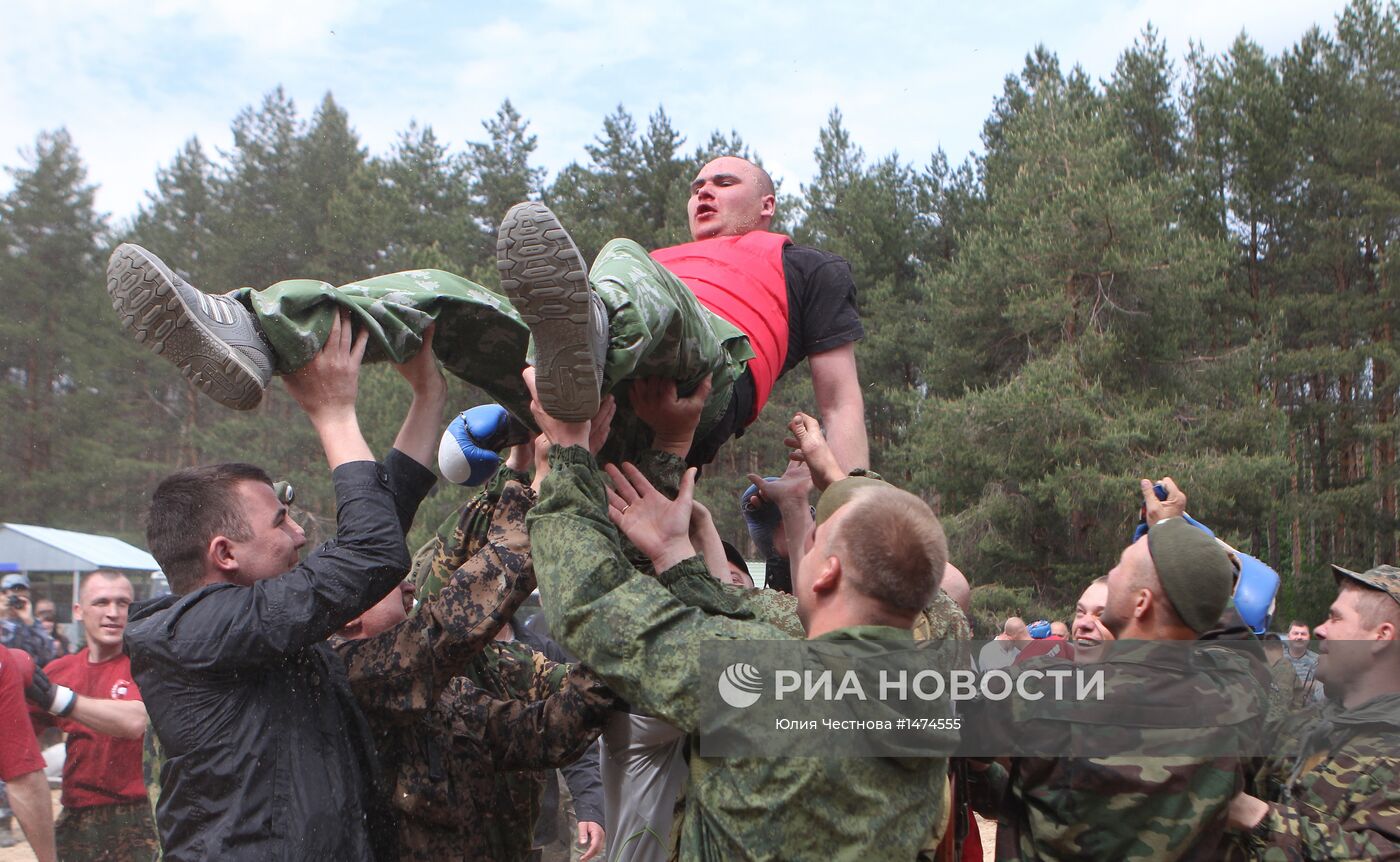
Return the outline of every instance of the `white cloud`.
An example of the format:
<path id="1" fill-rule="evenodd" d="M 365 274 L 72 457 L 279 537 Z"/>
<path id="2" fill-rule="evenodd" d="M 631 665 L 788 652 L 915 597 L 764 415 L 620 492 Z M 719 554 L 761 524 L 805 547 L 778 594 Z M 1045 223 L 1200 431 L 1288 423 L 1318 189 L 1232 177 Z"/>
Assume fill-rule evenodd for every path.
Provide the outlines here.
<path id="1" fill-rule="evenodd" d="M 1069 66 L 1078 60 L 1096 79 L 1110 75 L 1115 59 L 1150 19 L 1179 59 L 1192 37 L 1221 52 L 1244 27 L 1272 54 L 1289 46 L 1314 22 L 1328 29 L 1342 3 L 1289 0 L 1110 0 L 1098 5 L 1055 2 L 958 8 L 884 0 L 762 3 L 715 0 L 702 6 L 632 0 L 538 0 L 513 4 L 393 4 L 368 0 L 150 0 L 141 4 L 75 0 L 55 4 L 32 0 L 10 0 L 0 40 L 0 164 L 17 164 L 15 153 L 41 130 L 67 125 L 101 187 L 99 206 L 129 215 L 153 184 L 154 170 L 195 133 L 212 149 L 229 145 L 228 125 L 238 111 L 282 83 L 306 116 L 327 89 L 344 105 L 367 146 L 381 153 L 414 118 L 455 147 L 482 137 L 481 122 L 509 97 L 539 137 L 539 162 L 553 172 L 584 154 L 606 115 L 622 102 L 640 124 L 661 104 L 693 148 L 715 130 L 737 130 L 793 192 L 811 178 L 818 135 L 832 106 L 840 106 L 853 137 L 873 159 L 896 150 L 919 166 L 941 144 L 955 162 L 980 145 L 978 134 L 1006 75 L 1020 70 L 1025 53 L 1042 41 Z"/>

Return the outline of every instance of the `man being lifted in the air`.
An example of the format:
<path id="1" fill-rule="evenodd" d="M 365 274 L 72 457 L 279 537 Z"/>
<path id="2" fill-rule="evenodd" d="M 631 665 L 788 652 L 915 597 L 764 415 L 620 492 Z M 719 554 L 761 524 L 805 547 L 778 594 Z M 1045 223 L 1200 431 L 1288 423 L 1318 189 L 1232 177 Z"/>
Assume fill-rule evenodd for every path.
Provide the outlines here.
<path id="1" fill-rule="evenodd" d="M 627 408 L 626 380 L 654 376 L 676 380 L 685 395 L 710 374 L 713 385 L 688 461 L 708 464 L 722 444 L 757 418 L 779 376 L 808 357 L 819 411 L 832 449 L 844 470 L 868 467 L 869 454 L 853 343 L 863 337 L 849 265 L 841 258 L 769 232 L 776 202 L 773 181 L 761 167 L 738 157 L 723 157 L 706 164 L 692 182 L 688 210 L 693 242 L 648 253 L 630 239 L 609 242 L 587 272 L 571 239 L 546 206 L 528 202 L 512 208 L 499 229 L 498 260 L 505 296 L 449 273 L 424 269 L 377 277 L 336 288 L 316 280 L 285 280 L 258 292 L 244 287 L 224 295 L 203 294 L 191 287 L 150 252 L 129 243 L 117 247 L 108 265 L 108 288 L 114 307 L 138 339 L 174 362 L 195 385 L 224 405 L 246 410 L 256 405 L 274 372 L 290 373 L 315 356 L 338 308 L 349 308 L 356 325 L 371 332 L 371 357 L 403 361 L 419 349 L 423 329 L 436 319 L 435 352 L 449 370 L 487 392 L 518 418 L 530 422 L 529 397 L 519 378 L 530 351 L 544 408 L 558 418 L 578 422 L 593 416 L 602 395 L 617 389 L 620 407 Z M 623 408 L 614 422 L 611 453 L 632 456 L 650 443 L 651 431 Z"/>

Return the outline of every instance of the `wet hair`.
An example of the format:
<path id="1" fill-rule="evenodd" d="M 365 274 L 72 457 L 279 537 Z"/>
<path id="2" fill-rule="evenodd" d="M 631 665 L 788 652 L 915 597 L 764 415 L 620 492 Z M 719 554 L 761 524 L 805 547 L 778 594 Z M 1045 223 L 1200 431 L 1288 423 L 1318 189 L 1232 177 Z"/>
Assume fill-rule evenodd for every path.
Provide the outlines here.
<path id="1" fill-rule="evenodd" d="M 747 159 L 745 159 L 755 170 L 761 190 L 766 195 L 776 195 L 776 188 L 771 176 L 762 166 Z"/>
<path id="2" fill-rule="evenodd" d="M 202 577 L 204 552 L 214 537 L 221 535 L 237 541 L 247 541 L 252 534 L 236 489 L 241 482 L 259 482 L 272 486 L 271 477 L 259 467 L 244 463 L 226 463 L 182 470 L 169 476 L 160 483 L 153 494 L 147 518 L 147 540 L 150 550 L 166 576 L 172 593 L 182 595 L 194 590 Z"/>

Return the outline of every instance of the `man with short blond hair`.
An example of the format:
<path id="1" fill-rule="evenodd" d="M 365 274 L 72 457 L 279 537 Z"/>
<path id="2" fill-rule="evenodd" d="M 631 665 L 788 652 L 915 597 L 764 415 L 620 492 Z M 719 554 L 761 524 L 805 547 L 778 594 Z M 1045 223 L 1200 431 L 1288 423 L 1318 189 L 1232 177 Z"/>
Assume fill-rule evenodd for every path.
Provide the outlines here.
<path id="1" fill-rule="evenodd" d="M 129 657 L 122 652 L 122 640 L 134 591 L 128 578 L 120 573 L 100 570 L 86 574 L 80 583 L 79 600 L 73 606 L 74 617 L 83 627 L 88 645 L 78 652 L 55 659 L 34 676 L 46 679 L 51 695 L 38 705 L 56 714 L 51 721 L 67 734 L 61 798 L 62 810 L 55 827 L 59 858 L 76 862 L 149 858 L 159 847 L 142 773 L 142 743 L 147 721 L 146 710 L 132 675 Z"/>

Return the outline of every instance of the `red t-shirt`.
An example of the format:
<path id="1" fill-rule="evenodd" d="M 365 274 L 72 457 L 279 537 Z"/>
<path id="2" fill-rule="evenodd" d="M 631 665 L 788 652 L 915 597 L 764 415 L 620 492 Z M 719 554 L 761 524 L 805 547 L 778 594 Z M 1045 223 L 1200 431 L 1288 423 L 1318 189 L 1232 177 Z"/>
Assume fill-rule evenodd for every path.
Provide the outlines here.
<path id="1" fill-rule="evenodd" d="M 59 718 L 56 723 L 67 735 L 61 801 L 64 808 L 79 808 L 147 800 L 142 771 L 142 740 L 119 738 L 98 732 L 70 718 Z M 129 658 L 124 654 L 100 663 L 89 663 L 89 649 L 85 648 L 78 653 L 60 657 L 43 668 L 49 679 L 89 698 L 141 701 L 141 696 L 132 678 Z"/>
<path id="2" fill-rule="evenodd" d="M 29 719 L 29 713 L 23 690 L 25 682 L 19 663 L 10 656 L 11 649 L 0 647 L 0 780 L 9 781 L 44 768 L 45 764 Z"/>

